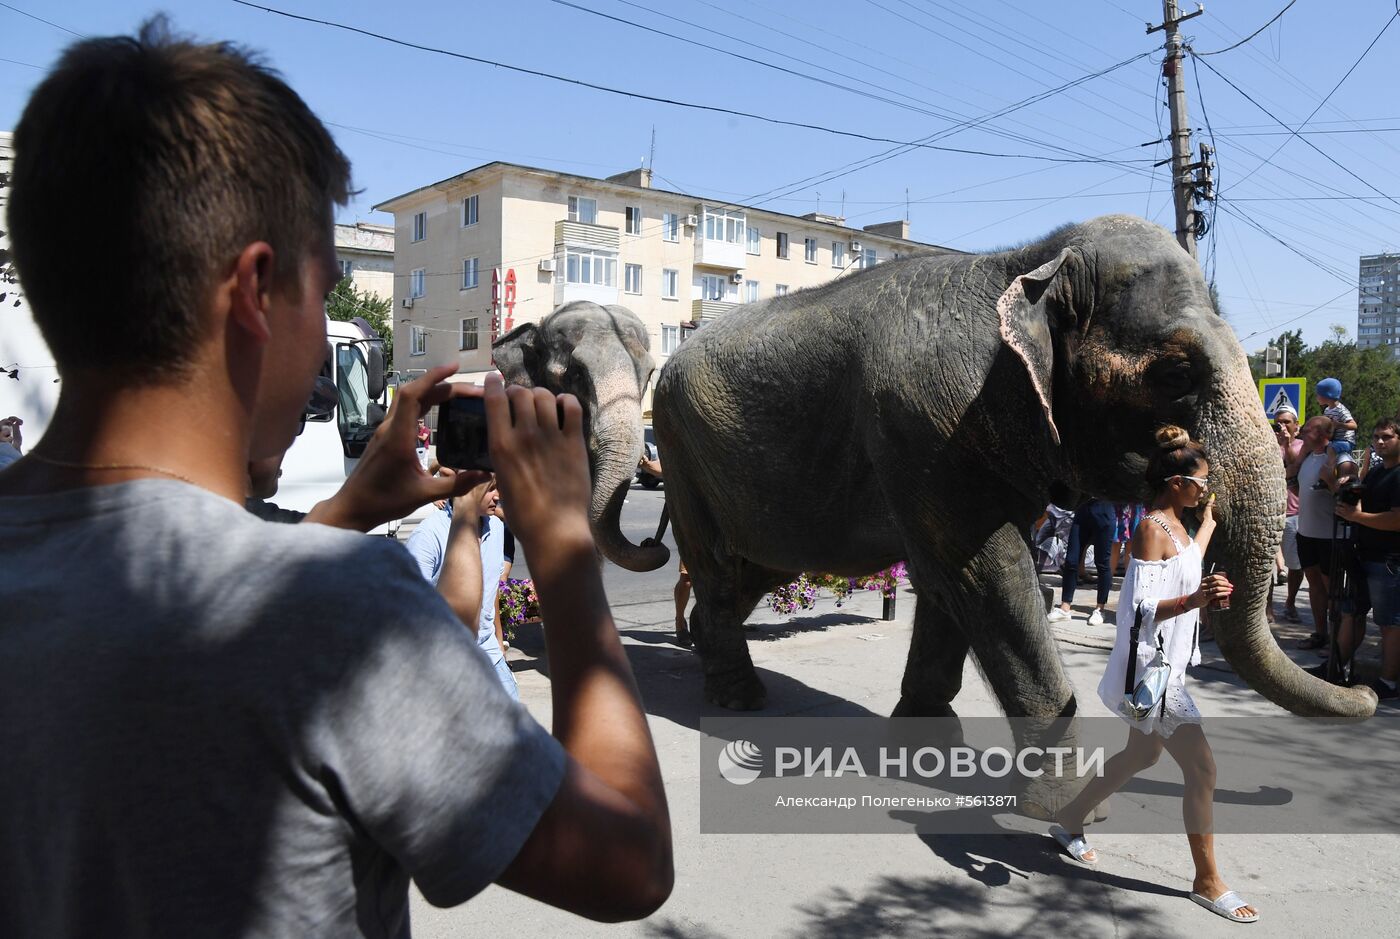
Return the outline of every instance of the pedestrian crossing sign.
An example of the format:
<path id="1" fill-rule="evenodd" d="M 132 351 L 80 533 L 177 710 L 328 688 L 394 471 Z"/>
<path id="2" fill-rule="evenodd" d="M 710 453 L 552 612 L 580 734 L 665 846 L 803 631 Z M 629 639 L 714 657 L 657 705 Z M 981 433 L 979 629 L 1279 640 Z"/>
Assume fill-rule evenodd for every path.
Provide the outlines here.
<path id="1" fill-rule="evenodd" d="M 1281 407 L 1291 408 L 1297 415 L 1300 426 L 1305 421 L 1305 396 L 1306 378 L 1267 378 L 1258 380 L 1258 385 L 1261 401 L 1268 419 L 1273 420 Z"/>

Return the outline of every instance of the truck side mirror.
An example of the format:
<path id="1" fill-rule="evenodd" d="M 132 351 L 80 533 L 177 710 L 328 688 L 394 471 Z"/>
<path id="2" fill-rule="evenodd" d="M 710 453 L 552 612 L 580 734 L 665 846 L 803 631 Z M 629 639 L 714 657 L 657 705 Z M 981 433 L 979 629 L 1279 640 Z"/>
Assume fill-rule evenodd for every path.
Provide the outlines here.
<path id="1" fill-rule="evenodd" d="M 367 370 L 367 393 L 371 401 L 378 401 L 385 393 L 387 377 L 387 368 L 384 347 L 382 342 L 369 342 L 367 346 L 366 366 Z"/>
<path id="2" fill-rule="evenodd" d="M 322 374 L 317 376 L 312 393 L 305 410 L 303 419 L 313 421 L 327 421 L 331 419 L 338 403 L 338 391 L 335 381 L 327 375 Z"/>

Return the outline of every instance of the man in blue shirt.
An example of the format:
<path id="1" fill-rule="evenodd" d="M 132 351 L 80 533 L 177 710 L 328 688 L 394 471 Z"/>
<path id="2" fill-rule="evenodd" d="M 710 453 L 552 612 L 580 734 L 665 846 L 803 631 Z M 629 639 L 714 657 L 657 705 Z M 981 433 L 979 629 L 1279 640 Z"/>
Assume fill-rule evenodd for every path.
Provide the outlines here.
<path id="1" fill-rule="evenodd" d="M 429 514 L 408 539 L 406 546 L 426 580 L 432 582 L 465 625 L 475 624 L 478 644 L 490 660 L 504 688 L 515 700 L 519 700 L 518 689 L 496 633 L 497 590 L 505 565 L 505 535 L 503 522 L 492 514 L 500 497 L 493 478 Z M 481 587 L 479 594 L 470 588 L 479 580 Z M 451 474 L 452 470 L 443 468 L 439 474 Z"/>

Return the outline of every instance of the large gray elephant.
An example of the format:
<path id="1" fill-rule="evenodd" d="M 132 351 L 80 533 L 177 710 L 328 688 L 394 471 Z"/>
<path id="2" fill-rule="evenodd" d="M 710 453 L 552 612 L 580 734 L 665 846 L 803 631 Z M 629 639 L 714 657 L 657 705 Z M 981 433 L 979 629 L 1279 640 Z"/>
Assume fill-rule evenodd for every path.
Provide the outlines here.
<path id="1" fill-rule="evenodd" d="M 670 359 L 655 384 L 654 421 L 676 541 L 693 580 L 697 603 L 690 622 L 710 701 L 732 708 L 760 708 L 766 695 L 749 657 L 741 625 L 766 591 L 805 570 L 861 575 L 906 558 L 918 599 L 898 715 L 949 715 L 971 650 L 1006 714 L 1051 722 L 1075 713 L 1074 699 L 1049 629 L 1024 535 L 1058 481 L 1076 493 L 1128 503 L 1145 497 L 1143 473 L 1157 426 L 1178 423 L 1207 445 L 1220 525 L 1210 551 L 1237 583 L 1230 610 L 1212 618 L 1220 650 L 1252 688 L 1296 714 L 1362 717 L 1373 713 L 1376 700 L 1369 688 L 1339 688 L 1307 675 L 1280 652 L 1263 618 L 1286 498 L 1280 461 L 1239 343 L 1215 311 L 1199 267 L 1163 229 L 1135 217 L 1109 216 L 1064 228 L 1022 248 L 981 255 L 942 253 L 895 260 L 817 288 L 744 306 L 699 329 Z M 618 517 L 642 447 L 640 401 L 653 365 L 641 320 L 622 307 L 575 302 L 500 339 L 494 355 L 507 381 L 576 393 L 585 404 L 595 483 L 593 525 L 602 553 L 625 568 L 648 571 L 666 562 L 665 547 L 632 545 L 619 532 Z"/>

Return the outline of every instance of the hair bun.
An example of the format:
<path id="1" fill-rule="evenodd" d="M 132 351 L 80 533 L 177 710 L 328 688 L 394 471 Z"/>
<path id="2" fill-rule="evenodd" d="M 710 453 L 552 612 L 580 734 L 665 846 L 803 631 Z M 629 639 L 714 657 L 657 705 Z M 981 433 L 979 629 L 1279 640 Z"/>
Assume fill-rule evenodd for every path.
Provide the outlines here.
<path id="1" fill-rule="evenodd" d="M 1191 442 L 1189 434 L 1181 427 L 1174 425 L 1167 425 L 1158 429 L 1155 434 L 1155 440 L 1160 448 L 1167 451 L 1172 451 L 1186 446 Z"/>

